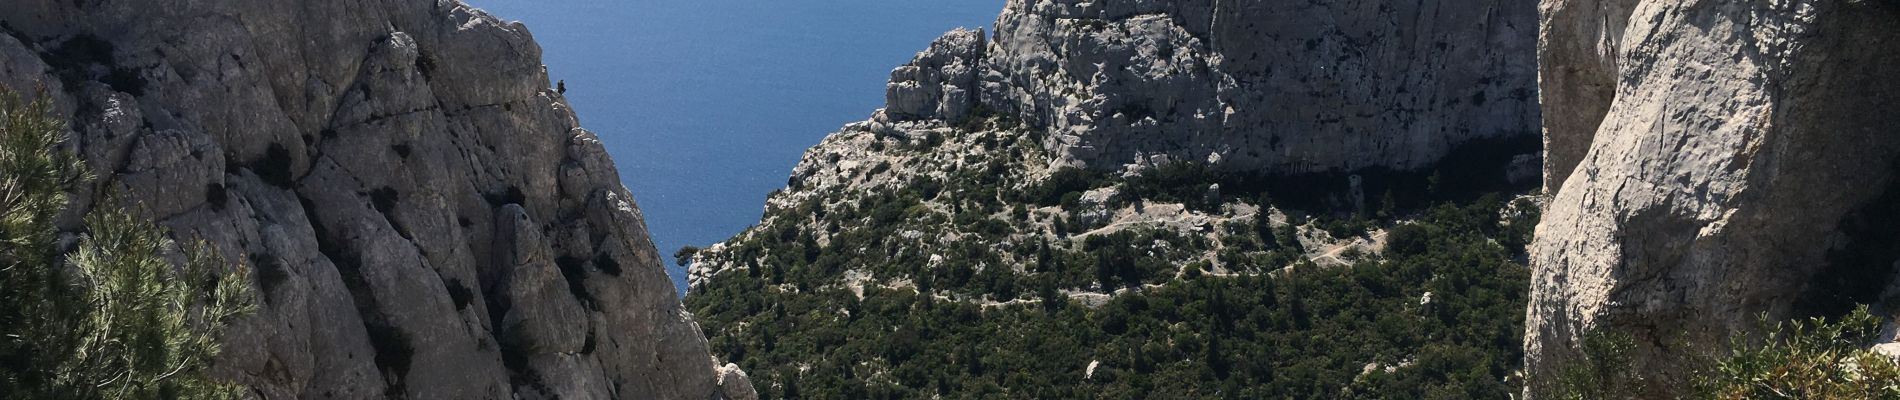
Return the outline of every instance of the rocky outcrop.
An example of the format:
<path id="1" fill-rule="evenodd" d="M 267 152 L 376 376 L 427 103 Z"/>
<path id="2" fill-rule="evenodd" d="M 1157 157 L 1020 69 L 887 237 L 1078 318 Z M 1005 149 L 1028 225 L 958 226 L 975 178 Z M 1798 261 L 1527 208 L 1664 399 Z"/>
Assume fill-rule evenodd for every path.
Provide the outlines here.
<path id="1" fill-rule="evenodd" d="M 1515 183 L 1533 181 L 1541 163 L 1535 147 L 1538 118 L 1535 90 L 1535 7 L 1514 1 L 1388 3 L 1356 1 L 1286 4 L 1264 1 L 1009 1 L 996 21 L 996 33 L 962 28 L 948 32 L 891 74 L 884 109 L 827 137 L 794 170 L 788 187 L 767 199 L 767 210 L 796 208 L 822 191 L 885 188 L 905 181 L 877 176 L 887 168 L 902 175 L 948 175 L 933 161 L 891 165 L 883 148 L 886 138 L 906 143 L 934 143 L 962 131 L 1024 131 L 1042 152 L 1005 172 L 1034 181 L 1065 165 L 1131 172 L 1171 161 L 1205 162 L 1221 169 L 1280 175 L 1372 169 L 1416 169 L 1433 166 L 1457 147 L 1481 142 L 1517 156 L 1493 179 Z M 726 268 L 700 259 L 690 273 L 695 286 Z M 1083 222 L 1106 219 L 1108 210 L 1098 210 Z M 726 246 L 716 245 L 704 254 L 717 255 Z M 1363 204 L 1363 192 L 1351 197 Z"/>
<path id="2" fill-rule="evenodd" d="M 887 105 L 885 115 L 894 120 L 915 120 L 935 118 L 950 121 L 960 121 L 970 115 L 981 89 L 977 84 L 984 49 L 987 43 L 982 30 L 956 29 L 933 42 L 929 49 L 919 53 L 911 63 L 894 69 L 887 90 Z"/>
<path id="3" fill-rule="evenodd" d="M 1380 167 L 1407 169 L 1430 166 L 1459 144 L 1482 138 L 1533 138 L 1537 129 L 1534 50 L 1535 10 L 1530 3 L 1513 1 L 1395 3 L 1357 0 L 1315 3 L 1255 1 L 1128 1 L 1010 1 L 997 20 L 994 39 L 986 41 L 980 31 L 953 31 L 893 74 L 888 105 L 874 123 L 939 120 L 953 124 L 973 113 L 1003 112 L 1050 133 L 1041 144 L 1060 155 L 1056 161 L 1112 170 L 1144 156 L 1165 155 L 1177 160 L 1215 160 L 1231 169 L 1298 173 Z"/>
<path id="4" fill-rule="evenodd" d="M 964 29 L 948 32 L 891 74 L 884 109 L 829 136 L 806 152 L 784 188 L 768 197 L 761 223 L 692 257 L 690 306 L 701 317 L 719 352 L 755 373 L 768 397 L 789 390 L 864 386 L 922 398 L 945 392 L 902 378 L 920 364 L 911 349 L 897 350 L 903 357 L 865 357 L 828 347 L 842 332 L 889 328 L 838 328 L 907 308 L 858 308 L 914 293 L 928 303 L 1006 313 L 1025 305 L 1097 307 L 1198 276 L 1238 277 L 1294 270 L 1288 265 L 1346 264 L 1380 246 L 1375 232 L 1365 240 L 1322 232 L 1305 213 L 1287 213 L 1262 203 L 1265 188 L 1223 183 L 1228 174 L 1290 181 L 1288 193 L 1314 192 L 1303 205 L 1365 211 L 1400 178 L 1355 176 L 1361 172 L 1417 178 L 1422 193 L 1455 149 L 1489 145 L 1498 165 L 1458 179 L 1530 182 L 1538 178 L 1534 4 L 1519 1 L 1411 2 L 1340 1 L 1293 3 L 1268 1 L 1011 0 L 997 19 L 994 33 Z M 1093 376 L 1089 390 L 1102 389 L 1093 364 L 1085 359 L 1060 367 L 1034 366 L 1047 376 Z M 1192 188 L 1143 193 L 1140 175 L 1150 171 Z M 940 333 L 919 338 L 925 348 L 963 347 L 981 339 Z M 779 367 L 812 354 L 809 349 L 770 343 L 817 343 L 824 356 L 809 369 Z M 1036 391 L 1003 382 L 999 397 L 1063 397 L 1060 391 Z M 1029 342 L 1062 342 L 1073 332 L 1049 333 Z M 808 316 L 837 314 L 839 321 L 805 322 Z M 1022 327 L 1054 313 L 1003 323 Z M 1059 272 L 1083 264 L 1089 273 Z"/>
<path id="5" fill-rule="evenodd" d="M 729 363 L 718 368 L 718 382 L 722 392 L 731 395 L 730 400 L 758 400 L 758 395 L 749 378 L 747 373 L 734 364 Z"/>
<path id="6" fill-rule="evenodd" d="M 716 375 L 704 338 L 681 308 L 636 208 L 596 135 L 582 128 L 560 94 L 549 88 L 539 49 L 522 25 L 503 22 L 456 1 L 243 2 L 231 1 L 78 2 L 29 0 L 9 2 L 0 43 L 0 83 L 22 90 L 42 85 L 71 120 L 71 146 L 94 170 L 100 184 L 77 195 L 72 217 L 103 203 L 133 204 L 184 239 L 203 238 L 228 259 L 253 271 L 262 309 L 229 332 L 216 374 L 247 386 L 258 398 L 746 398 L 743 374 Z"/>
<path id="7" fill-rule="evenodd" d="M 1032 166 L 1012 166 L 1007 172 L 1041 178 L 1061 166 L 1132 172 L 1171 161 L 1204 162 L 1219 169 L 1281 175 L 1373 169 L 1420 169 L 1436 164 L 1456 147 L 1480 142 L 1519 156 L 1492 179 L 1517 183 L 1534 179 L 1540 163 L 1534 143 L 1539 119 L 1535 93 L 1535 10 L 1529 3 L 1506 1 L 1404 4 L 1352 1 L 1292 5 L 1263 1 L 1010 1 L 996 20 L 996 33 L 960 28 L 943 35 L 890 75 L 885 106 L 868 120 L 849 125 L 809 151 L 793 172 L 789 187 L 767 199 L 767 210 L 796 207 L 824 189 L 891 184 L 851 170 L 879 168 L 884 139 L 933 144 L 960 131 L 1021 130 L 1041 149 Z M 695 285 L 725 268 L 699 261 L 690 273 Z M 897 166 L 899 174 L 945 174 L 919 162 L 913 171 Z"/>
<path id="8" fill-rule="evenodd" d="M 1892 226 L 1900 212 L 1900 185 L 1895 185 L 1900 116 L 1887 110 L 1900 96 L 1900 4 L 1890 1 L 1734 1 L 1545 0 L 1540 51 L 1547 150 L 1546 183 L 1555 190 L 1530 251 L 1535 274 L 1526 337 L 1528 368 L 1536 377 L 1575 359 L 1580 339 L 1591 332 L 1618 331 L 1636 338 L 1635 367 L 1661 381 L 1660 388 L 1684 387 L 1682 361 L 1753 327 L 1758 314 L 1778 318 L 1842 313 L 1856 303 L 1875 303 L 1878 311 L 1892 314 L 1894 264 L 1900 244 Z"/>

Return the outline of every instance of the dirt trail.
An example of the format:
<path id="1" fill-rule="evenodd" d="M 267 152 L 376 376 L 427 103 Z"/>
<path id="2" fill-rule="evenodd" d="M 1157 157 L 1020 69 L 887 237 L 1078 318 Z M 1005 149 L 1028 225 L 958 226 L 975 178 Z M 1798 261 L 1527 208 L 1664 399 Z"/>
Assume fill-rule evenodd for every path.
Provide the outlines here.
<path id="1" fill-rule="evenodd" d="M 1375 253 L 1383 249 L 1387 234 L 1386 230 L 1377 230 L 1368 238 L 1355 237 L 1351 240 L 1341 241 L 1322 247 L 1317 256 L 1310 256 L 1314 263 L 1324 265 L 1346 265 L 1352 263 L 1340 257 L 1346 251 L 1357 248 L 1366 253 Z"/>

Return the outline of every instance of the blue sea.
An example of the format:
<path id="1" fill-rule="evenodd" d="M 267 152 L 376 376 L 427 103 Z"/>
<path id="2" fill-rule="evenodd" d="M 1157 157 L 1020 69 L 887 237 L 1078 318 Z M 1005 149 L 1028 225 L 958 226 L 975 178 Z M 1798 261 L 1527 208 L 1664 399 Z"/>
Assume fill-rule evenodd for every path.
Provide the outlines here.
<path id="1" fill-rule="evenodd" d="M 645 214 L 647 225 L 664 259 L 684 245 L 705 246 L 728 238 L 759 221 L 766 193 L 784 186 L 791 168 L 804 150 L 846 123 L 864 119 L 883 104 L 885 83 L 892 68 L 904 63 L 942 33 L 958 27 L 989 28 L 1005 0 L 912 1 L 908 0 L 742 1 L 577 0 L 573 1 L 465 0 L 503 19 L 523 21 L 543 48 L 551 79 L 565 81 L 567 96 L 584 126 L 600 135 Z M 684 271 L 670 263 L 668 272 L 678 289 L 684 291 Z"/>

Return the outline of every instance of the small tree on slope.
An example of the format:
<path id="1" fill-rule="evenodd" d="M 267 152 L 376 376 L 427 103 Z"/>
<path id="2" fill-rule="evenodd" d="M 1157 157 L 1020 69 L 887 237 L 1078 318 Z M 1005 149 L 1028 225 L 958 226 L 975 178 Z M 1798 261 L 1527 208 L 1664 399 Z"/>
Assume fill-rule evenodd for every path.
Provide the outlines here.
<path id="1" fill-rule="evenodd" d="M 201 244 L 183 253 L 183 265 L 175 265 L 164 256 L 179 247 L 166 238 L 159 227 L 124 210 L 106 206 L 96 207 L 85 219 L 85 231 L 74 251 L 60 245 L 53 219 L 66 207 L 66 192 L 87 182 L 80 162 L 56 147 L 64 130 L 61 121 L 51 115 L 46 95 L 27 103 L 16 94 L 0 88 L 0 398 L 73 399 L 235 399 L 239 388 L 212 380 L 207 373 L 208 362 L 218 353 L 217 335 L 231 320 L 253 309 L 253 297 L 243 267 L 225 275 L 222 261 Z"/>

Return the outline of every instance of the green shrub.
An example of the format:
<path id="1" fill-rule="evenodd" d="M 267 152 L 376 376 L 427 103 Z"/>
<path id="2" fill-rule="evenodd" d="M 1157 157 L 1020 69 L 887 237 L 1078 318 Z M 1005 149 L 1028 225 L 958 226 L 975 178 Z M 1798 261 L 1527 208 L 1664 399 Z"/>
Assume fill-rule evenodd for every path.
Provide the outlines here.
<path id="1" fill-rule="evenodd" d="M 210 379 L 207 369 L 220 347 L 216 339 L 222 328 L 255 306 L 247 272 L 219 273 L 225 263 L 204 245 L 184 249 L 184 264 L 176 266 L 163 255 L 178 249 L 154 223 L 112 206 L 117 200 L 106 197 L 84 218 L 86 230 L 73 253 L 62 253 L 52 220 L 66 207 L 66 190 L 86 183 L 79 161 L 55 148 L 64 130 L 43 95 L 29 104 L 10 92 L 0 91 L 0 194 L 0 280 L 0 365 L 0 398 L 81 399 L 205 399 L 236 398 L 242 392 L 236 387 Z"/>
<path id="2" fill-rule="evenodd" d="M 700 247 L 688 245 L 680 247 L 673 255 L 676 261 L 676 265 L 680 267 L 685 267 L 690 265 L 701 250 Z"/>
<path id="3" fill-rule="evenodd" d="M 1836 319 L 1816 318 L 1772 324 L 1762 321 L 1766 337 L 1756 340 L 1738 339 L 1732 343 L 1730 352 L 1699 376 L 1698 388 L 1702 397 L 1714 399 L 1900 399 L 1900 363 L 1893 357 L 1867 350 L 1879 333 L 1881 322 L 1863 305 L 1844 317 Z"/>
<path id="4" fill-rule="evenodd" d="M 1206 195 L 1210 185 L 1227 181 L 1229 177 L 1225 174 L 1211 169 L 1203 163 L 1191 162 L 1169 162 L 1148 169 L 1139 174 L 1126 179 L 1126 194 L 1130 200 L 1147 200 L 1182 203 L 1191 209 L 1213 212 L 1218 210 L 1220 199 L 1208 199 Z"/>
<path id="5" fill-rule="evenodd" d="M 1863 304 L 1844 317 L 1833 319 L 1819 317 L 1772 323 L 1763 318 L 1759 324 L 1760 336 L 1739 336 L 1732 340 L 1725 352 L 1711 356 L 1692 354 L 1665 355 L 1692 367 L 1692 388 L 1672 388 L 1692 398 L 1729 400 L 1754 399 L 1900 399 L 1900 360 L 1866 349 L 1877 340 L 1881 323 Z M 1644 378 L 1646 371 L 1638 369 L 1631 359 L 1636 344 L 1630 335 L 1614 331 L 1595 331 L 1585 334 L 1580 359 L 1559 368 L 1547 381 L 1531 381 L 1538 398 L 1584 400 L 1653 397 L 1656 389 Z"/>
<path id="6" fill-rule="evenodd" d="M 1619 331 L 1594 331 L 1585 335 L 1582 342 L 1581 357 L 1557 372 L 1549 382 L 1534 382 L 1533 387 L 1538 398 L 1572 400 L 1604 400 L 1637 398 L 1648 389 L 1641 371 L 1634 368 L 1631 359 L 1635 344 L 1632 336 Z"/>
<path id="7" fill-rule="evenodd" d="M 1075 167 L 1065 167 L 1058 169 L 1043 181 L 1026 189 L 1020 199 L 1043 206 L 1051 206 L 1061 204 L 1067 204 L 1071 197 L 1078 200 L 1082 192 L 1105 185 L 1104 178 L 1095 173 Z"/>
<path id="8" fill-rule="evenodd" d="M 1521 390 L 1506 378 L 1519 367 L 1528 273 L 1494 237 L 1499 202 L 1447 205 L 1416 220 L 1431 245 L 1347 267 L 1322 268 L 1306 263 L 1289 273 L 1268 273 L 1298 260 L 1286 251 L 1225 255 L 1220 263 L 1251 275 L 1210 276 L 1198 255 L 1214 245 L 1201 237 L 1159 230 L 1134 230 L 1094 236 L 1064 246 L 1062 239 L 1030 239 L 1019 245 L 1000 244 L 973 234 L 945 243 L 903 241 L 896 233 L 931 225 L 915 220 L 859 221 L 839 231 L 817 259 L 839 258 L 846 268 L 862 268 L 883 279 L 908 279 L 914 286 L 865 286 L 862 297 L 833 283 L 838 275 L 787 273 L 792 290 L 750 273 L 720 273 L 685 299 L 719 354 L 749 370 L 765 398 L 1505 398 Z M 1109 290 L 1149 283 L 1164 285 L 1119 293 L 1097 309 L 1071 303 L 1064 290 L 1090 290 L 1098 284 Z M 986 307 L 960 299 L 1034 299 L 1039 303 Z M 803 253 L 795 242 L 771 244 L 760 253 Z M 798 271 L 818 267 L 785 262 L 761 267 Z M 1291 231 L 1268 230 L 1275 242 L 1292 241 Z M 1174 270 L 1185 267 L 1204 274 L 1177 279 Z M 728 254 L 752 256 L 745 248 L 766 241 L 727 249 Z M 1364 373 L 1368 362 L 1395 368 Z M 1011 255 L 1029 266 L 1020 272 L 1011 267 Z M 1429 308 L 1418 303 L 1424 292 L 1434 293 Z M 931 253 L 945 257 L 939 266 L 926 261 Z M 1084 378 L 1089 363 L 1100 362 L 1092 377 Z"/>

